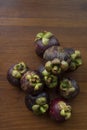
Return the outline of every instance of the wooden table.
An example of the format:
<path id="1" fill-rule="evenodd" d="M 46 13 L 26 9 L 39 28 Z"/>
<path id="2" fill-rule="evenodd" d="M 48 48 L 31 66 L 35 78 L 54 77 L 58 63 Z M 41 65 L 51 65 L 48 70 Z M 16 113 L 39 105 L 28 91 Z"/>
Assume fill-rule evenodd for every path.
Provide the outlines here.
<path id="1" fill-rule="evenodd" d="M 0 130 L 56 130 L 87 130 L 87 0 L 50 0 L 44 1 L 46 0 L 0 0 Z M 44 30 L 51 31 L 59 40 L 62 46 L 67 47 L 72 47 L 81 51 L 83 60 L 83 66 L 73 73 L 69 75 L 78 81 L 80 86 L 80 93 L 78 97 L 74 99 L 71 103 L 73 110 L 72 118 L 68 121 L 64 123 L 60 124 L 52 120 L 48 117 L 38 117 L 31 113 L 25 106 L 24 100 L 25 94 L 12 86 L 8 82 L 6 78 L 7 70 L 11 65 L 20 61 L 23 61 L 27 63 L 31 69 L 35 69 L 43 62 L 35 53 L 35 46 L 34 41 L 35 35 L 39 32 Z"/>

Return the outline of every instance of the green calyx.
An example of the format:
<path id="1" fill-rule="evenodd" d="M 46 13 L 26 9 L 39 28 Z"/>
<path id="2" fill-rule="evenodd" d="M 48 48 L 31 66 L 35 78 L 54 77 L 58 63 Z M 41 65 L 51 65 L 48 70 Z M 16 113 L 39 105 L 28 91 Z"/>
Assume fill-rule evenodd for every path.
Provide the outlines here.
<path id="1" fill-rule="evenodd" d="M 51 61 L 47 61 L 45 65 L 45 69 L 49 72 L 51 72 L 55 75 L 62 73 L 61 72 L 61 63 L 59 59 L 55 58 L 55 59 Z"/>
<path id="2" fill-rule="evenodd" d="M 60 86 L 60 91 L 64 97 L 67 97 L 69 94 L 74 92 L 75 91 L 75 87 L 73 87 L 71 81 L 67 80 L 69 79 L 63 79 L 65 80 L 61 81 Z"/>
<path id="3" fill-rule="evenodd" d="M 52 69 L 52 65 L 51 61 L 47 61 L 45 65 L 45 68 L 49 73 Z"/>
<path id="4" fill-rule="evenodd" d="M 34 88 L 35 91 L 40 89 L 42 87 L 42 83 L 37 83 Z"/>
<path id="5" fill-rule="evenodd" d="M 69 68 L 69 64 L 65 61 L 62 61 L 61 64 L 61 68 L 64 72 L 65 71 Z"/>
<path id="6" fill-rule="evenodd" d="M 22 78 L 21 77 L 20 71 L 19 73 L 17 70 L 13 70 L 12 72 L 12 76 L 18 79 Z"/>
<path id="7" fill-rule="evenodd" d="M 60 64 L 60 60 L 58 58 L 54 58 L 52 61 L 53 66 L 54 65 L 56 65 Z"/>
<path id="8" fill-rule="evenodd" d="M 77 67 L 82 65 L 82 59 L 81 58 L 77 58 L 75 61 Z"/>
<path id="9" fill-rule="evenodd" d="M 75 62 L 73 61 L 72 60 L 69 66 L 70 70 L 75 70 L 77 67 Z"/>
<path id="10" fill-rule="evenodd" d="M 80 51 L 76 50 L 75 51 L 71 56 L 71 60 L 70 67 L 71 70 L 74 70 L 78 67 L 82 65 L 82 61 Z"/>
<path id="11" fill-rule="evenodd" d="M 76 59 L 77 57 L 81 57 L 80 51 L 76 50 L 75 51 L 71 56 L 72 59 Z"/>
<path id="12" fill-rule="evenodd" d="M 44 79 L 46 84 L 49 88 L 53 88 L 57 86 L 58 81 L 57 76 L 56 76 L 49 74 L 48 76 L 44 76 Z"/>
<path id="13" fill-rule="evenodd" d="M 12 76 L 16 78 L 21 78 L 21 76 L 26 70 L 26 66 L 24 62 L 21 62 L 17 64 L 13 67 Z"/>
<path id="14" fill-rule="evenodd" d="M 21 63 L 16 64 L 13 69 L 19 71 L 21 74 L 25 72 L 26 70 L 26 66 L 24 62 L 19 62 Z"/>
<path id="15" fill-rule="evenodd" d="M 40 115 L 38 114 L 43 114 L 48 110 L 49 106 L 47 103 L 47 101 L 46 97 L 40 97 L 36 99 L 36 104 L 32 106 L 32 109 L 35 114 Z"/>
<path id="16" fill-rule="evenodd" d="M 14 66 L 14 70 L 15 69 L 20 71 L 25 69 L 26 67 L 25 63 L 23 62 L 21 62 L 17 64 Z"/>
<path id="17" fill-rule="evenodd" d="M 55 65 L 54 67 L 53 65 L 52 72 L 52 73 L 56 75 L 61 73 L 61 68 L 60 67 Z"/>
<path id="18" fill-rule="evenodd" d="M 49 106 L 47 105 L 49 104 L 46 104 L 40 107 L 40 112 L 43 114 L 47 111 Z"/>
<path id="19" fill-rule="evenodd" d="M 45 69 L 44 71 L 43 69 L 42 75 L 44 76 L 48 76 L 50 73 Z"/>
<path id="20" fill-rule="evenodd" d="M 33 86 L 35 91 L 39 90 L 42 86 L 43 85 L 41 81 L 39 76 L 33 73 L 29 74 L 26 76 L 27 81 L 28 79 L 31 85 L 32 86 Z"/>
<path id="21" fill-rule="evenodd" d="M 64 119 L 67 120 L 71 117 L 71 106 L 66 104 L 65 102 L 61 101 L 58 103 L 58 105 L 60 109 L 60 115 L 66 118 Z"/>
<path id="22" fill-rule="evenodd" d="M 32 106 L 32 110 L 36 112 L 38 112 L 38 110 L 40 106 L 36 104 Z"/>
<path id="23" fill-rule="evenodd" d="M 77 68 L 82 65 L 82 59 L 80 58 L 78 58 L 72 61 L 71 62 L 69 67 L 71 70 L 75 70 Z"/>
<path id="24" fill-rule="evenodd" d="M 47 101 L 48 100 L 44 97 L 39 97 L 41 98 L 37 98 L 36 102 L 38 105 L 42 105 L 46 103 Z"/>
<path id="25" fill-rule="evenodd" d="M 49 41 L 49 38 L 53 36 L 54 35 L 50 32 L 44 31 L 45 32 L 38 33 L 36 36 L 35 41 L 40 40 L 38 39 L 42 39 L 42 41 L 43 45 L 47 45 Z"/>
<path id="26" fill-rule="evenodd" d="M 35 104 L 35 105 L 32 106 L 32 109 L 34 113 L 38 115 L 46 113 L 46 111 L 47 111 L 49 107 L 48 104 L 40 105 Z"/>
<path id="27" fill-rule="evenodd" d="M 71 116 L 71 112 L 63 109 L 63 110 L 60 111 L 60 115 L 65 117 L 65 120 L 68 120 Z"/>

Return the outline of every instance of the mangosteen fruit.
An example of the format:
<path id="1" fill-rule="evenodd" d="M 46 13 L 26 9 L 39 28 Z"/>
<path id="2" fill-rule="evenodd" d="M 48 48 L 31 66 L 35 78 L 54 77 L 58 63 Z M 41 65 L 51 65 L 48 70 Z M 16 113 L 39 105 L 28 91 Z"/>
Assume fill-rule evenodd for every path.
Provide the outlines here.
<path id="1" fill-rule="evenodd" d="M 62 122 L 69 119 L 71 117 L 72 109 L 70 105 L 62 99 L 56 98 L 57 99 L 53 99 L 50 104 L 49 110 L 49 114 L 51 118 L 59 122 Z"/>
<path id="2" fill-rule="evenodd" d="M 43 92 L 37 95 L 35 95 L 27 94 L 25 97 L 25 104 L 29 110 L 36 114 L 36 115 L 40 115 L 44 114 L 48 111 L 49 105 L 49 97 L 47 93 L 45 92 Z"/>
<path id="3" fill-rule="evenodd" d="M 36 94 L 40 93 L 43 89 L 44 85 L 41 78 L 39 74 L 35 71 L 29 70 L 31 71 L 27 71 L 22 77 L 20 83 L 21 81 L 21 89 L 25 92 L 32 94 Z"/>
<path id="4" fill-rule="evenodd" d="M 68 99 L 72 99 L 78 95 L 80 90 L 79 86 L 76 80 L 75 80 L 71 78 L 64 78 L 60 81 L 59 90 L 60 94 L 63 98 Z"/>
<path id="5" fill-rule="evenodd" d="M 36 49 L 36 54 L 42 58 L 45 51 L 46 50 L 50 47 L 53 46 L 59 46 L 60 45 L 58 39 L 54 36 L 55 35 L 50 32 L 44 31 L 45 32 L 41 32 L 37 34 L 35 39 Z"/>
<path id="6" fill-rule="evenodd" d="M 7 73 L 7 78 L 10 83 L 15 86 L 19 86 L 20 88 L 20 80 L 21 78 L 24 74 L 25 73 L 29 70 L 29 68 L 24 62 L 20 62 L 20 63 L 15 64 L 9 68 L 8 72 Z"/>

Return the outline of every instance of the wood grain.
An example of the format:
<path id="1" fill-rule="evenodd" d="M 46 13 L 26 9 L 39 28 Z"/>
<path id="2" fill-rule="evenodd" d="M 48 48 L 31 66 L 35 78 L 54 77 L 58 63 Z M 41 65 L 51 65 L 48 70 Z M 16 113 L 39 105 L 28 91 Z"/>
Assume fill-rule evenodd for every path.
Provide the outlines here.
<path id="1" fill-rule="evenodd" d="M 40 0 L 0 0 L 0 130 L 36 130 L 40 129 L 44 130 L 65 130 L 63 129 L 72 130 L 87 130 L 87 59 L 87 4 L 87 0 L 60 0 L 62 1 L 54 0 L 46 0 L 48 1 Z M 34 40 L 36 33 L 45 30 L 52 31 L 59 40 L 62 46 L 67 47 L 72 47 L 80 50 L 82 54 L 83 62 L 83 66 L 73 73 L 69 74 L 70 76 L 74 78 L 79 82 L 80 88 L 80 93 L 78 97 L 71 102 L 72 108 L 73 106 L 73 111 L 72 118 L 68 121 L 64 123 L 60 124 L 51 120 L 49 117 L 38 117 L 34 115 L 25 107 L 24 100 L 25 94 L 21 92 L 9 84 L 6 78 L 7 71 L 10 66 L 15 63 L 22 61 L 26 62 L 32 69 L 36 69 L 43 62 L 40 58 L 36 56 L 35 51 Z"/>

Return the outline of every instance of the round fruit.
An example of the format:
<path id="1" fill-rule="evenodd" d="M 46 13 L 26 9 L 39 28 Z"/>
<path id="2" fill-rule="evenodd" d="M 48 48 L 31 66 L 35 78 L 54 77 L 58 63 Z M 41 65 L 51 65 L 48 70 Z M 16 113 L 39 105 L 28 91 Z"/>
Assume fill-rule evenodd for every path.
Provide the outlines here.
<path id="1" fill-rule="evenodd" d="M 35 94 L 40 93 L 43 89 L 43 84 L 42 80 L 40 76 L 37 72 L 33 71 L 28 71 L 22 76 L 21 81 L 21 86 L 22 90 L 31 94 Z"/>
<path id="2" fill-rule="evenodd" d="M 71 106 L 63 100 L 61 99 L 55 98 L 57 99 L 52 100 L 50 106 L 49 111 L 49 115 L 50 113 L 51 118 L 59 122 L 62 122 L 69 119 L 71 116 Z"/>
<path id="3" fill-rule="evenodd" d="M 20 80 L 24 73 L 26 73 L 29 69 L 25 63 L 23 62 L 19 62 L 21 63 L 18 63 L 10 67 L 7 73 L 7 78 L 10 83 L 15 86 L 19 86 L 20 88 Z"/>
<path id="4" fill-rule="evenodd" d="M 43 92 L 44 93 L 41 93 L 35 96 L 36 95 L 33 95 L 27 94 L 25 98 L 25 103 L 27 107 L 31 112 L 32 110 L 34 114 L 35 113 L 37 115 L 45 114 L 48 110 L 49 106 L 49 97 L 47 93 Z"/>
<path id="5" fill-rule="evenodd" d="M 37 34 L 35 39 L 36 49 L 36 54 L 42 58 L 45 51 L 46 50 L 50 47 L 53 46 L 59 46 L 60 45 L 58 40 L 51 32 L 43 31 L 45 32 L 41 32 Z"/>
<path id="6" fill-rule="evenodd" d="M 66 99 L 72 99 L 78 95 L 80 90 L 79 86 L 75 80 L 70 78 L 62 78 L 64 79 L 60 81 L 59 91 L 61 96 Z"/>

